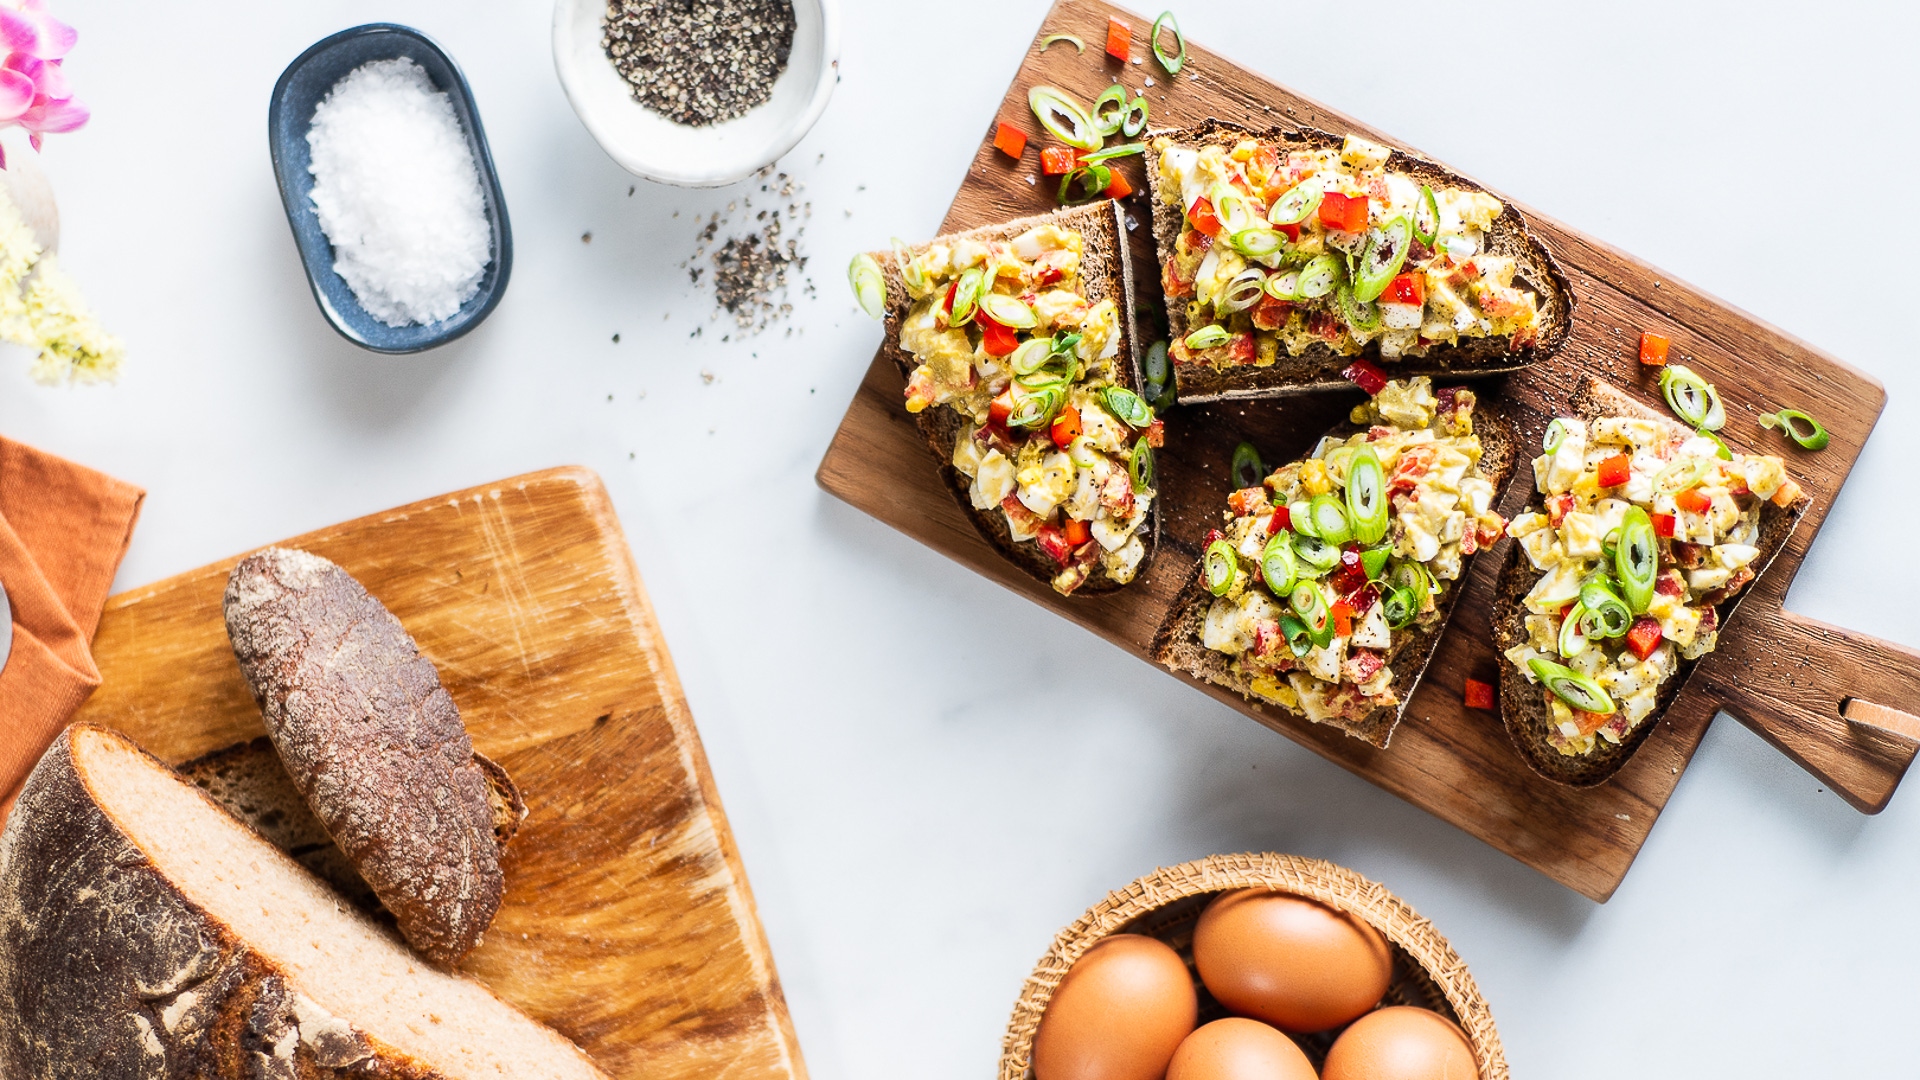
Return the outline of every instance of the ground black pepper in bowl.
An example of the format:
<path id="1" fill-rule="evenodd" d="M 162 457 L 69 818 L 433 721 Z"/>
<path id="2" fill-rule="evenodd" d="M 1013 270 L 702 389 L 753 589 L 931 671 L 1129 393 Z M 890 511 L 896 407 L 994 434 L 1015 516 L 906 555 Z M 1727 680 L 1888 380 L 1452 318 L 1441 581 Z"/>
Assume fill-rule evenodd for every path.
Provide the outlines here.
<path id="1" fill-rule="evenodd" d="M 792 0 L 609 0 L 602 46 L 641 104 L 675 122 L 696 127 L 733 119 L 768 101 L 775 82 L 787 66 L 796 29 Z"/>

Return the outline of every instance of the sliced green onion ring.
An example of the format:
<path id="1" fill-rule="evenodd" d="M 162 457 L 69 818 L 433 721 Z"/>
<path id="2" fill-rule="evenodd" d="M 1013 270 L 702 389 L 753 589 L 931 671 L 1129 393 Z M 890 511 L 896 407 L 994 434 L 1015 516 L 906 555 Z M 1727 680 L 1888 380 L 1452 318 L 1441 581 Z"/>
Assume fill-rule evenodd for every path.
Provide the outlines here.
<path id="1" fill-rule="evenodd" d="M 1300 293 L 1301 273 L 1297 270 L 1288 270 L 1281 273 L 1265 276 L 1263 287 L 1268 295 L 1282 301 L 1293 302 L 1301 299 Z"/>
<path id="2" fill-rule="evenodd" d="M 1093 164 L 1076 168 L 1063 175 L 1057 194 L 1057 201 L 1065 205 L 1073 205 L 1090 201 L 1104 194 L 1112 182 L 1111 168 L 1103 164 Z"/>
<path id="3" fill-rule="evenodd" d="M 1217 539 L 1209 545 L 1203 556 L 1203 572 L 1208 591 L 1216 597 L 1222 597 L 1230 592 L 1238 575 L 1238 557 L 1232 546 L 1223 539 Z"/>
<path id="4" fill-rule="evenodd" d="M 1230 235 L 1228 239 L 1229 246 L 1244 255 L 1254 258 L 1261 258 L 1279 253 L 1285 246 L 1285 237 L 1276 230 L 1260 225 L 1255 225 Z"/>
<path id="5" fill-rule="evenodd" d="M 1654 479 L 1653 487 L 1656 492 L 1674 494 L 1692 487 L 1699 483 L 1709 468 L 1708 461 L 1695 457 L 1686 457 L 1668 464 Z"/>
<path id="6" fill-rule="evenodd" d="M 1043 85 L 1034 87 L 1028 94 L 1030 107 L 1043 127 L 1069 146 L 1088 151 L 1099 151 L 1103 140 L 1094 132 L 1090 118 L 1073 98 L 1055 87 Z"/>
<path id="7" fill-rule="evenodd" d="M 1266 275 L 1259 268 L 1250 268 L 1239 273 L 1220 291 L 1215 304 L 1218 313 L 1227 314 L 1245 310 L 1254 306 L 1264 294 L 1264 280 Z"/>
<path id="8" fill-rule="evenodd" d="M 1298 575 L 1296 553 L 1289 534 L 1281 531 L 1268 540 L 1261 557 L 1261 570 L 1263 579 L 1269 590 L 1277 597 L 1287 595 L 1293 586 Z"/>
<path id="9" fill-rule="evenodd" d="M 1288 597 L 1288 605 L 1307 628 L 1310 638 L 1314 644 L 1323 648 L 1332 642 L 1333 634 L 1331 613 L 1318 584 L 1310 580 L 1297 582 Z"/>
<path id="10" fill-rule="evenodd" d="M 1378 581 L 1382 579 L 1391 555 L 1391 548 L 1383 545 L 1366 549 L 1360 553 L 1361 564 L 1367 575 L 1369 581 Z"/>
<path id="11" fill-rule="evenodd" d="M 1718 431 L 1725 423 L 1724 407 L 1715 387 L 1683 365 L 1674 364 L 1663 368 L 1659 377 L 1659 382 L 1664 398 L 1675 415 L 1692 427 L 1709 431 Z"/>
<path id="12" fill-rule="evenodd" d="M 1347 470 L 1346 493 L 1347 510 L 1354 538 L 1364 545 L 1378 544 L 1388 531 L 1390 509 L 1387 496 L 1384 469 L 1376 452 L 1369 446 L 1362 446 L 1357 450 Z"/>
<path id="13" fill-rule="evenodd" d="M 951 310 L 948 316 L 948 326 L 962 326 L 970 321 L 987 286 L 984 273 L 975 266 L 964 271 L 958 279 Z"/>
<path id="14" fill-rule="evenodd" d="M 1123 85 L 1116 83 L 1111 85 L 1094 100 L 1088 112 L 1090 124 L 1095 133 L 1104 138 L 1119 132 L 1126 112 L 1128 96 L 1128 89 Z"/>
<path id="15" fill-rule="evenodd" d="M 1145 131 L 1150 114 L 1150 105 L 1145 96 L 1135 96 L 1129 105 L 1121 126 L 1121 133 L 1124 137 L 1135 138 Z"/>
<path id="16" fill-rule="evenodd" d="M 1231 336 L 1225 328 L 1215 324 L 1209 324 L 1187 335 L 1183 343 L 1189 350 L 1206 350 L 1226 344 Z"/>
<path id="17" fill-rule="evenodd" d="M 1050 388 L 1037 388 L 1018 400 L 1007 420 L 1008 427 L 1038 427 L 1045 426 L 1064 398 L 1060 389 Z"/>
<path id="18" fill-rule="evenodd" d="M 1063 33 L 1049 35 L 1042 40 L 1037 51 L 1044 52 L 1053 44 L 1063 41 L 1073 44 L 1080 53 L 1084 55 L 1085 47 L 1085 42 L 1076 35 Z"/>
<path id="19" fill-rule="evenodd" d="M 1412 560 L 1405 560 L 1396 564 L 1389 573 L 1388 583 L 1396 588 L 1405 588 L 1419 596 L 1425 596 L 1438 590 L 1436 584 L 1423 564 Z"/>
<path id="20" fill-rule="evenodd" d="M 1251 201 L 1245 194 L 1227 184 L 1216 184 L 1208 198 L 1223 229 L 1229 236 L 1253 226 L 1257 218 L 1251 207 Z"/>
<path id="21" fill-rule="evenodd" d="M 1710 441 L 1715 444 L 1716 449 L 1715 453 L 1718 458 L 1729 461 L 1733 460 L 1733 453 L 1724 441 L 1714 432 L 1703 429 L 1698 429 L 1695 434 Z"/>
<path id="22" fill-rule="evenodd" d="M 1082 434 L 1073 438 L 1068 450 L 1068 456 L 1075 466 L 1081 468 L 1091 468 L 1096 466 L 1102 455 L 1090 436 Z"/>
<path id="23" fill-rule="evenodd" d="M 926 293 L 930 285 L 924 269 L 913 255 L 908 245 L 897 237 L 892 237 L 891 242 L 896 261 L 900 269 L 901 276 L 909 291 L 917 296 Z"/>
<path id="24" fill-rule="evenodd" d="M 1317 538 L 1319 534 L 1312 528 L 1310 505 L 1309 500 L 1301 499 L 1288 504 L 1289 519 L 1292 530 L 1300 535 Z"/>
<path id="25" fill-rule="evenodd" d="M 1031 375 L 1040 370 L 1048 362 L 1052 342 L 1051 338 L 1034 338 L 1021 343 L 1011 355 L 1008 361 L 1009 366 L 1014 373 L 1021 376 Z"/>
<path id="26" fill-rule="evenodd" d="M 1411 223 L 1414 235 L 1421 243 L 1430 247 L 1436 242 L 1440 221 L 1437 198 L 1431 186 L 1423 184 Z"/>
<path id="27" fill-rule="evenodd" d="M 1169 342 L 1156 340 L 1147 350 L 1143 363 L 1146 397 L 1158 400 L 1167 384 L 1170 374 L 1168 351 Z"/>
<path id="28" fill-rule="evenodd" d="M 1129 459 L 1129 471 L 1132 490 L 1137 494 L 1144 494 L 1153 488 L 1156 475 L 1156 462 L 1153 449 L 1144 437 L 1136 442 Z"/>
<path id="29" fill-rule="evenodd" d="M 1236 489 L 1252 488 L 1261 484 L 1268 472 L 1257 449 L 1251 443 L 1241 442 L 1234 450 L 1231 467 L 1231 473 Z"/>
<path id="30" fill-rule="evenodd" d="M 1758 418 L 1762 426 L 1771 429 L 1777 427 L 1789 438 L 1805 450 L 1820 451 L 1830 444 L 1830 435 L 1822 425 L 1805 412 L 1797 409 L 1783 409 L 1776 413 L 1764 414 Z"/>
<path id="31" fill-rule="evenodd" d="M 1604 715 L 1613 713 L 1616 709 L 1614 701 L 1596 681 L 1563 665 L 1538 657 L 1528 660 L 1529 671 L 1552 693 L 1572 708 L 1580 711 Z"/>
<path id="32" fill-rule="evenodd" d="M 1622 594 L 1634 615 L 1645 613 L 1652 602 L 1659 570 L 1656 536 L 1652 522 L 1646 510 L 1638 506 L 1630 506 L 1626 512 L 1620 530 L 1620 538 L 1615 554 L 1615 570 L 1622 587 Z"/>
<path id="33" fill-rule="evenodd" d="M 1584 621 L 1587 612 L 1583 605 L 1576 603 L 1567 613 L 1560 626 L 1557 643 L 1557 649 L 1561 656 L 1568 658 L 1576 657 L 1586 650 L 1588 642 Z"/>
<path id="34" fill-rule="evenodd" d="M 1292 614 L 1282 614 L 1279 620 L 1280 627 L 1290 649 L 1296 658 L 1304 657 L 1311 651 L 1313 644 L 1311 633 L 1305 624 Z"/>
<path id="35" fill-rule="evenodd" d="M 1332 294 L 1345 279 L 1344 267 L 1338 258 L 1330 254 L 1322 254 L 1309 261 L 1300 271 L 1298 294 L 1301 299 L 1316 299 Z"/>
<path id="36" fill-rule="evenodd" d="M 1418 615 L 1420 604 L 1419 599 L 1413 590 L 1405 587 L 1392 589 L 1383 600 L 1383 613 L 1391 629 L 1401 629 L 1411 624 Z"/>
<path id="37" fill-rule="evenodd" d="M 860 307 L 872 318 L 879 319 L 884 317 L 885 311 L 886 289 L 884 276 L 877 261 L 869 254 L 861 253 L 854 256 L 849 267 L 849 281 Z"/>
<path id="38" fill-rule="evenodd" d="M 1543 449 L 1546 454 L 1554 454 L 1560 447 L 1569 433 L 1568 423 L 1564 419 L 1556 418 L 1551 422 L 1546 430 L 1543 442 Z"/>
<path id="39" fill-rule="evenodd" d="M 1342 286 L 1335 293 L 1335 306 L 1342 320 L 1352 329 L 1365 332 L 1377 330 L 1381 324 L 1381 315 L 1377 304 L 1359 299 L 1350 287 Z"/>
<path id="40" fill-rule="evenodd" d="M 1177 22 L 1172 12 L 1168 10 L 1163 12 L 1154 22 L 1150 35 L 1150 43 L 1153 54 L 1168 75 L 1178 75 L 1186 62 L 1186 44 Z M 1162 50 L 1160 42 L 1163 27 L 1170 28 L 1174 34 L 1176 51 L 1171 53 Z"/>
<path id="41" fill-rule="evenodd" d="M 1013 329 L 1029 329 L 1037 325 L 1037 317 L 1033 309 L 1015 296 L 989 292 L 982 296 L 979 303 L 985 314 L 1001 325 Z"/>
<path id="42" fill-rule="evenodd" d="M 1153 411 L 1139 395 L 1123 387 L 1109 386 L 1102 391 L 1102 401 L 1107 410 L 1130 427 L 1143 430 L 1153 422 Z"/>
<path id="43" fill-rule="evenodd" d="M 1315 496 L 1310 502 L 1310 516 L 1315 531 L 1320 539 L 1332 545 L 1344 544 L 1353 537 L 1352 525 L 1345 507 L 1330 494 Z"/>
<path id="44" fill-rule="evenodd" d="M 1583 584 L 1578 605 L 1586 614 L 1583 628 L 1588 637 L 1606 639 L 1622 637 L 1631 629 L 1633 615 L 1625 601 L 1604 582 L 1596 579 Z"/>
<path id="45" fill-rule="evenodd" d="M 1033 372 L 1015 376 L 1014 383 L 1022 389 L 1035 392 L 1052 389 L 1057 389 L 1063 392 L 1066 385 L 1071 380 L 1069 375 L 1051 367 L 1043 367 Z"/>
<path id="46" fill-rule="evenodd" d="M 1328 571 L 1339 564 L 1341 553 L 1339 548 L 1315 535 L 1300 533 L 1296 527 L 1293 543 L 1295 553 L 1300 561 L 1317 571 Z M 1304 519 L 1296 517 L 1292 519 L 1297 523 Z"/>
<path id="47" fill-rule="evenodd" d="M 1379 298 L 1403 268 L 1409 251 L 1413 230 L 1407 218 L 1401 214 L 1370 231 L 1353 280 L 1353 288 L 1356 299 L 1363 302 L 1372 302 Z"/>
<path id="48" fill-rule="evenodd" d="M 1116 145 L 1096 152 L 1084 155 L 1081 160 L 1088 164 L 1095 164 L 1138 154 L 1144 153 L 1145 147 L 1144 143 L 1135 142 Z"/>
<path id="49" fill-rule="evenodd" d="M 1277 226 L 1299 224 L 1315 211 L 1323 200 L 1324 192 L 1320 185 L 1310 180 L 1304 180 L 1280 196 L 1269 210 L 1268 221 Z"/>

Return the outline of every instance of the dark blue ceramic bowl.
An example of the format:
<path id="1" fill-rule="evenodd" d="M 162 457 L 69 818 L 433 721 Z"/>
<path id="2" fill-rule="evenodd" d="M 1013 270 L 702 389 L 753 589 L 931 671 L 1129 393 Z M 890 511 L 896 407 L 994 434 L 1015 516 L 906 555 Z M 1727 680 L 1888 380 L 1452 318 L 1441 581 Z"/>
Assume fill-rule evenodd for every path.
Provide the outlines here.
<path id="1" fill-rule="evenodd" d="M 310 47 L 285 70 L 274 88 L 269 115 L 270 150 L 280 193 L 316 302 L 332 326 L 349 341 L 375 352 L 397 354 L 418 352 L 456 340 L 484 320 L 504 294 L 513 261 L 510 228 L 499 182 L 470 89 L 458 67 L 434 42 L 411 28 L 393 24 L 368 24 L 337 33 Z M 492 234 L 491 260 L 476 292 L 453 317 L 428 325 L 388 326 L 366 312 L 343 279 L 333 270 L 334 254 L 311 206 L 310 150 L 306 138 L 316 107 L 342 77 L 369 61 L 405 57 L 425 70 L 437 90 L 446 92 L 461 124 L 480 177 L 484 203 Z"/>

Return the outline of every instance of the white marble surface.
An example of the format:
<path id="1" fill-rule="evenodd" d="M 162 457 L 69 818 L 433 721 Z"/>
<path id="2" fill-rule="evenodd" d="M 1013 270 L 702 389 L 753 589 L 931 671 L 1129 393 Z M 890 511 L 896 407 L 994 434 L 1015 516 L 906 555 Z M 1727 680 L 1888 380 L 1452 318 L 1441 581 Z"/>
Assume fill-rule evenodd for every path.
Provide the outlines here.
<path id="1" fill-rule="evenodd" d="M 1623 888 L 1597 906 L 820 493 L 811 475 L 880 334 L 849 303 L 841 272 L 849 252 L 935 227 L 1044 9 L 1034 0 L 945 5 L 845 0 L 844 80 L 822 123 L 783 164 L 808 185 L 815 299 L 796 298 L 793 336 L 687 339 L 714 306 L 676 264 L 694 250 L 692 216 L 742 195 L 630 186 L 568 111 L 548 59 L 548 5 L 527 0 L 166 4 L 55 0 L 82 33 L 68 70 L 97 119 L 44 154 L 65 214 L 65 262 L 132 353 L 119 386 L 49 390 L 29 383 L 23 352 L 0 351 L 0 431 L 144 484 L 151 496 L 118 584 L 140 585 L 251 546 L 420 497 L 554 464 L 585 463 L 606 478 L 665 626 L 740 841 L 813 1076 L 849 1080 L 988 1077 L 1018 984 L 1055 931 L 1109 889 L 1159 865 L 1217 852 L 1265 848 L 1331 858 L 1386 882 L 1449 934 L 1491 1001 L 1517 1077 L 1911 1075 L 1911 985 L 1920 939 L 1902 929 L 1920 878 L 1920 792 L 1902 792 L 1878 818 L 1861 817 L 1729 718 L 1719 719 Z M 1378 0 L 1343 16 L 1314 4 L 1188 3 L 1179 11 L 1190 35 L 1846 358 L 1886 382 L 1891 404 L 1792 591 L 1796 611 L 1920 646 L 1920 585 L 1895 544 L 1920 529 L 1911 494 L 1920 430 L 1908 261 L 1920 94 L 1920 7 L 1874 0 L 1620 0 L 1606 5 Z M 465 68 L 482 109 L 513 219 L 517 256 L 508 297 L 486 325 L 458 344 L 412 360 L 370 356 L 334 336 L 310 300 L 274 190 L 264 134 L 268 93 L 281 67 L 325 33 L 375 19 L 409 23 L 437 37 Z M 1332 25 L 1351 26 L 1352 46 L 1322 47 Z"/>

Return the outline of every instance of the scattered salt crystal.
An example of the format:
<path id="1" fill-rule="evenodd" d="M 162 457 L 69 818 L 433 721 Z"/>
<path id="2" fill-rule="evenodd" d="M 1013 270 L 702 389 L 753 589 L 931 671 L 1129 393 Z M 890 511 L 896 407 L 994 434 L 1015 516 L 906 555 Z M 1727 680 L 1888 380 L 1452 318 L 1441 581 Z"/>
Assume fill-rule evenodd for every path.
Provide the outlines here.
<path id="1" fill-rule="evenodd" d="M 438 322 L 451 317 L 475 294 L 490 259 L 491 235 L 477 168 L 447 94 L 435 90 L 425 70 L 407 58 L 371 61 L 343 77 L 316 108 L 307 139 L 311 151 L 312 201 L 318 221 L 334 248 L 336 269 L 368 313 L 390 326 Z"/>

